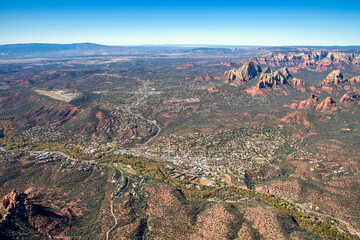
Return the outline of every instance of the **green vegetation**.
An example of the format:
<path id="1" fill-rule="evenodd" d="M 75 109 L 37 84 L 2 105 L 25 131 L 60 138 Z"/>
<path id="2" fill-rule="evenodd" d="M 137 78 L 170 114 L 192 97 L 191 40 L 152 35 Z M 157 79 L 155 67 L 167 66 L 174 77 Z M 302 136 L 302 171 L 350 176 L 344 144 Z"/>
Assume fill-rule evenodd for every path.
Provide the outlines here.
<path id="1" fill-rule="evenodd" d="M 203 186 L 200 188 L 194 186 L 186 187 L 192 182 L 184 178 L 183 180 L 172 178 L 168 175 L 172 172 L 164 168 L 162 164 L 145 158 L 128 155 L 108 155 L 99 161 L 101 162 L 110 164 L 119 162 L 123 164 L 130 165 L 137 171 L 147 178 L 154 178 L 170 184 L 183 192 L 187 199 L 194 201 L 200 201 L 215 197 L 222 198 L 230 194 L 236 194 L 254 198 L 284 211 L 292 217 L 300 227 L 320 237 L 327 239 L 344 239 L 348 240 L 355 239 L 340 231 L 333 225 L 328 222 L 317 219 L 299 211 L 293 204 L 287 202 L 276 196 L 259 193 L 252 190 L 241 189 L 234 186 L 224 185 L 221 187 L 213 187 Z"/>

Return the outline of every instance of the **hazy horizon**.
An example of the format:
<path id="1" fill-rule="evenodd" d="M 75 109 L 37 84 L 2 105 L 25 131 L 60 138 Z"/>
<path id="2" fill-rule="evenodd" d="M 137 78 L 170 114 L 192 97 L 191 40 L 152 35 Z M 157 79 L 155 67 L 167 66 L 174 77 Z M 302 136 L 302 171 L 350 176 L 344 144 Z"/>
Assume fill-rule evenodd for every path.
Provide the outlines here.
<path id="1" fill-rule="evenodd" d="M 51 42 L 20 42 L 18 43 L 10 43 L 0 44 L 0 46 L 11 45 L 29 45 L 33 44 L 54 45 L 60 45 L 91 44 L 104 46 L 117 47 L 187 47 L 191 48 L 196 47 L 227 47 L 231 48 L 232 47 L 245 47 L 243 48 L 251 47 L 255 47 L 253 48 L 260 47 L 268 48 L 275 47 L 295 47 L 293 48 L 300 47 L 360 47 L 360 44 L 344 45 L 246 45 L 224 44 L 220 44 L 222 43 L 216 44 L 196 43 L 190 44 L 174 43 L 152 44 L 125 44 L 121 45 L 113 44 L 105 44 L 94 42 L 71 42 L 67 43 Z"/>
<path id="2" fill-rule="evenodd" d="M 261 0 L 256 2 L 218 1 L 154 1 L 150 2 L 144 1 L 129 2 L 121 1 L 60 1 L 56 0 L 51 2 L 40 0 L 30 2 L 22 1 L 0 3 L 0 31 L 2 35 L 0 44 L 35 43 L 55 43 L 64 44 L 78 42 L 90 42 L 105 45 L 161 45 L 168 44 L 223 45 L 282 46 L 338 46 L 360 45 L 360 34 L 357 30 L 360 23 L 360 3 L 351 1 L 304 1 L 292 3 L 287 1 L 277 1 L 269 2 Z"/>

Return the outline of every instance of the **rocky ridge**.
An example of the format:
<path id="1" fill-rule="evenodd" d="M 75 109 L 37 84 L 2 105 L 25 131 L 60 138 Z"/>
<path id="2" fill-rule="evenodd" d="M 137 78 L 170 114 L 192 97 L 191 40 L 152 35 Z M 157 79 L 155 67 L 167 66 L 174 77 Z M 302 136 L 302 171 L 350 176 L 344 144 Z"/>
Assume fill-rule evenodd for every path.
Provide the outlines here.
<path id="1" fill-rule="evenodd" d="M 225 83 L 233 86 L 237 87 L 253 79 L 258 76 L 259 80 L 256 87 L 258 89 L 269 87 L 271 88 L 274 86 L 279 85 L 290 84 L 294 86 L 305 86 L 306 84 L 305 82 L 292 76 L 287 68 L 285 67 L 278 70 L 273 70 L 272 68 L 266 67 L 262 69 L 258 64 L 252 62 L 248 62 L 243 65 L 237 69 L 235 68 L 225 72 L 223 78 L 225 78 Z"/>
<path id="2" fill-rule="evenodd" d="M 261 68 L 258 64 L 251 62 L 250 62 L 243 65 L 239 68 L 237 69 L 235 68 L 225 72 L 223 77 L 227 80 L 224 82 L 233 86 L 239 86 L 248 81 L 252 79 L 262 72 Z"/>
<path id="3" fill-rule="evenodd" d="M 251 61 L 255 63 L 263 65 L 267 65 L 276 67 L 289 66 L 294 66 L 298 68 L 306 69 L 316 71 L 322 71 L 332 67 L 341 67 L 344 65 L 351 65 L 360 66 L 360 54 L 358 53 L 345 52 L 331 51 L 303 51 L 301 52 L 273 52 L 265 55 L 261 57 L 257 57 L 246 60 Z M 237 62 L 237 64 L 241 64 L 246 61 L 242 60 Z"/>
<path id="4" fill-rule="evenodd" d="M 358 92 L 349 92 L 342 96 L 342 98 L 340 100 L 341 103 L 352 102 L 352 103 L 356 103 L 356 101 L 359 105 L 360 103 L 360 91 L 356 91 Z"/>

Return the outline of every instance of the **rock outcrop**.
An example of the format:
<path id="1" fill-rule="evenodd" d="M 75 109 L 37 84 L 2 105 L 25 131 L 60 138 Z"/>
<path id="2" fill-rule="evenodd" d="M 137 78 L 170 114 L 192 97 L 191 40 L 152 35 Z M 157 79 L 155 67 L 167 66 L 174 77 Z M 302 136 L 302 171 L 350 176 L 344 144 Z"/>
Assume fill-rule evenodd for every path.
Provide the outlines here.
<path id="1" fill-rule="evenodd" d="M 337 51 L 303 51 L 299 52 L 273 52 L 265 55 L 261 57 L 257 57 L 246 60 L 247 61 L 251 61 L 258 64 L 280 67 L 287 66 L 295 66 L 298 68 L 306 69 L 314 71 L 323 71 L 330 68 L 335 67 L 341 67 L 346 64 L 347 65 L 360 65 L 360 54 L 358 53 L 343 52 Z M 245 60 L 242 60 L 237 62 L 237 64 L 241 64 L 245 62 Z"/>
<path id="2" fill-rule="evenodd" d="M 337 85 L 341 83 L 343 83 L 347 81 L 344 77 L 340 70 L 335 70 L 328 74 L 328 75 L 325 80 L 322 81 L 320 85 L 322 86 L 333 85 Z"/>
<path id="3" fill-rule="evenodd" d="M 221 91 L 217 88 L 218 87 L 213 86 L 209 88 L 208 91 L 212 93 L 217 93 Z"/>
<path id="4" fill-rule="evenodd" d="M 212 79 L 212 77 L 208 74 L 207 74 L 203 76 L 199 76 L 194 79 L 196 81 L 211 81 Z"/>
<path id="5" fill-rule="evenodd" d="M 311 94 L 309 98 L 303 101 L 302 101 L 298 104 L 297 104 L 296 108 L 299 109 L 309 109 L 317 107 L 317 106 L 319 103 L 319 99 L 316 95 L 312 94 Z"/>
<path id="6" fill-rule="evenodd" d="M 13 190 L 12 192 L 3 197 L 2 202 L 0 205 L 0 222 L 4 221 L 10 215 L 12 211 L 18 207 L 19 207 L 20 203 L 19 195 L 16 190 Z"/>
<path id="7" fill-rule="evenodd" d="M 264 70 L 261 74 L 259 78 L 258 88 L 263 88 L 269 86 L 267 87 L 272 87 L 275 85 L 277 85 L 286 84 L 288 81 L 292 76 L 289 72 L 287 68 L 285 67 L 286 68 L 282 68 L 276 71 L 271 70 L 273 69 L 268 68 L 264 68 Z"/>
<path id="8" fill-rule="evenodd" d="M 259 80 L 256 86 L 246 90 L 248 92 L 253 95 L 260 94 L 259 90 L 268 87 L 272 88 L 273 86 L 278 85 L 290 84 L 294 86 L 306 86 L 305 82 L 292 76 L 287 68 L 285 67 L 278 70 L 274 70 L 268 67 L 262 69 L 258 64 L 251 62 L 245 64 L 238 69 L 232 69 L 224 73 L 225 83 L 232 85 L 237 87 L 253 79 L 258 76 Z"/>
<path id="9" fill-rule="evenodd" d="M 237 69 L 235 68 L 225 72 L 223 77 L 227 80 L 224 82 L 234 86 L 239 86 L 255 77 L 256 76 L 262 71 L 260 66 L 259 65 L 252 62 L 250 62 L 243 65 L 239 68 Z"/>
<path id="10" fill-rule="evenodd" d="M 321 110 L 322 111 L 327 110 L 333 107 L 334 105 L 335 107 L 335 101 L 331 98 L 333 97 L 328 97 L 320 103 L 316 108 L 317 110 Z"/>
<path id="11" fill-rule="evenodd" d="M 229 67 L 233 65 L 232 63 L 223 61 L 224 62 L 219 63 L 222 65 L 227 66 Z"/>
<path id="12" fill-rule="evenodd" d="M 350 79 L 349 78 L 349 82 L 353 84 L 360 83 L 360 75 L 358 76 L 356 76 Z"/>
<path id="13" fill-rule="evenodd" d="M 303 80 L 295 78 L 294 77 L 291 81 L 291 84 L 295 86 L 305 86 L 306 84 Z"/>
<path id="14" fill-rule="evenodd" d="M 329 96 L 324 100 L 320 102 L 318 97 L 316 95 L 312 94 L 311 94 L 309 98 L 298 103 L 293 103 L 288 105 L 284 105 L 284 107 L 289 107 L 292 109 L 298 109 L 311 110 L 324 111 L 340 109 L 347 103 L 358 104 L 360 105 L 360 91 L 357 91 L 353 92 L 349 92 L 343 95 L 341 99 L 340 98 L 340 103 L 336 103 L 333 99 L 333 98 Z"/>
<path id="15" fill-rule="evenodd" d="M 345 103 L 349 102 L 356 103 L 360 104 L 360 91 L 356 91 L 358 92 L 349 92 L 342 96 L 342 98 L 340 100 L 341 103 Z"/>

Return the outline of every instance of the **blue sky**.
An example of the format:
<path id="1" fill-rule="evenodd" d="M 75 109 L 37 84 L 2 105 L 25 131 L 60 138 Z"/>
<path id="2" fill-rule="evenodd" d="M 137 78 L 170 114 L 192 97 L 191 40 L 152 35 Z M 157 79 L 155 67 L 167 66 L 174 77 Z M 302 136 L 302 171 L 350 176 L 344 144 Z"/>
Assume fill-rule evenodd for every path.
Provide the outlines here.
<path id="1" fill-rule="evenodd" d="M 187 1 L 142 1 L 130 0 L 126 1 L 88 0 L 75 1 L 63 0 L 30 1 L 20 0 L 0 0 L 0 44 L 41 42 L 46 43 L 60 43 L 91 42 L 112 45 L 173 44 L 211 44 L 234 45 L 360 45 L 360 1 L 350 1 L 346 0 L 338 1 L 307 1 L 249 1 Z"/>

